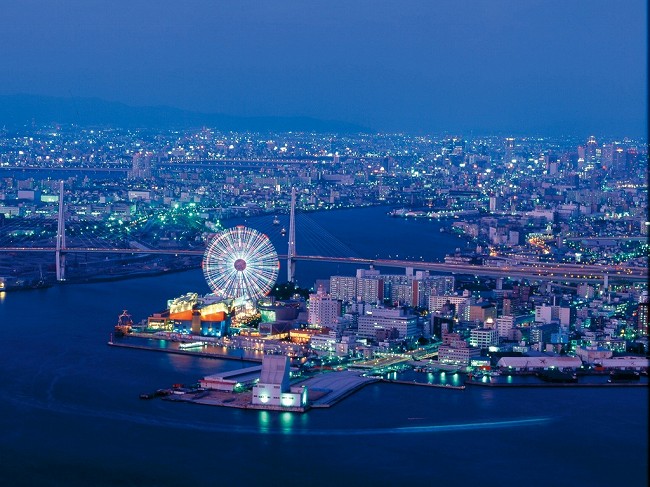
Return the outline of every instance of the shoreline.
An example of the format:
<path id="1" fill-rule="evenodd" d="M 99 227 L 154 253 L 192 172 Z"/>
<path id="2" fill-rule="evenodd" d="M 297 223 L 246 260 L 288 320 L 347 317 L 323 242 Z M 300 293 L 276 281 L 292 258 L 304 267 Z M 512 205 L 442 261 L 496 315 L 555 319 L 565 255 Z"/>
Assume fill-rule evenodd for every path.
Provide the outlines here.
<path id="1" fill-rule="evenodd" d="M 240 356 L 235 356 L 224 354 L 187 350 L 160 348 L 150 347 L 143 345 L 138 345 L 122 343 L 116 343 L 112 339 L 106 343 L 109 346 L 120 348 L 168 353 L 180 355 L 196 356 L 196 357 L 216 359 L 234 360 L 243 362 L 262 363 L 262 359 L 252 358 L 244 358 Z"/>

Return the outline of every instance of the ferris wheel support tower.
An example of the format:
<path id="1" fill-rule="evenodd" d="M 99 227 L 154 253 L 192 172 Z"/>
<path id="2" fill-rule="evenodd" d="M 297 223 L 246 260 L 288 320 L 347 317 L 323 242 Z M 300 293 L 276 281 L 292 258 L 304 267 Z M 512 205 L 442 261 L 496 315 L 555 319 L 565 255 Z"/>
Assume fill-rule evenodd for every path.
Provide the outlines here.
<path id="1" fill-rule="evenodd" d="M 287 265 L 287 276 L 288 282 L 294 282 L 295 270 L 295 262 L 294 257 L 296 252 L 295 245 L 295 201 L 296 197 L 295 192 L 295 186 L 291 193 L 290 219 L 289 224 L 289 237 L 288 242 Z"/>

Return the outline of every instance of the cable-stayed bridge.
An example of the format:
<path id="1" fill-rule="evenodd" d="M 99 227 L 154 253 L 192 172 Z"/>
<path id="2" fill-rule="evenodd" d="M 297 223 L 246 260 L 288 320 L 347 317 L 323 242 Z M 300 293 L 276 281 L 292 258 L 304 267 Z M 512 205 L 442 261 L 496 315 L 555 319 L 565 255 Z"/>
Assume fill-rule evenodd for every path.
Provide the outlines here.
<path id="1" fill-rule="evenodd" d="M 205 252 L 202 234 L 219 228 L 206 229 L 206 219 L 195 209 L 161 209 L 120 217 L 118 213 L 107 221 L 89 218 L 85 220 L 66 218 L 66 206 L 60 197 L 57 212 L 19 219 L 9 218 L 0 222 L 0 276 L 3 269 L 17 261 L 38 263 L 38 267 L 54 268 L 57 280 L 65 280 L 68 266 L 87 269 L 92 272 L 114 262 L 128 259 L 144 267 L 156 265 L 144 260 L 160 258 L 193 259 L 194 265 Z M 609 280 L 646 282 L 648 278 L 647 268 L 610 265 L 594 265 L 524 262 L 496 267 L 427 261 L 423 259 L 371 258 L 360 255 L 348 245 L 322 227 L 308 214 L 295 212 L 295 194 L 293 194 L 288 223 L 285 216 L 256 218 L 254 228 L 268 235 L 278 252 L 279 258 L 286 262 L 288 281 L 294 281 L 296 262 L 306 261 L 381 267 L 483 276 L 523 278 L 557 282 L 604 282 L 606 286 Z M 87 205 L 89 216 L 93 216 L 92 205 Z"/>

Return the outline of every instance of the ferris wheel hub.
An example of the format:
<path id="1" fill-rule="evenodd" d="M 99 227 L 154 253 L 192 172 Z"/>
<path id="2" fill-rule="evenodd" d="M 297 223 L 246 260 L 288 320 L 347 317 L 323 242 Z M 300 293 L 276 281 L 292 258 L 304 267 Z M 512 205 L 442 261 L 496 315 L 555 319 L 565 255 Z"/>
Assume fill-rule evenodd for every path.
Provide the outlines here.
<path id="1" fill-rule="evenodd" d="M 237 271 L 241 271 L 240 272 L 245 270 L 247 265 L 245 260 L 243 259 L 237 259 L 234 263 L 234 267 Z"/>

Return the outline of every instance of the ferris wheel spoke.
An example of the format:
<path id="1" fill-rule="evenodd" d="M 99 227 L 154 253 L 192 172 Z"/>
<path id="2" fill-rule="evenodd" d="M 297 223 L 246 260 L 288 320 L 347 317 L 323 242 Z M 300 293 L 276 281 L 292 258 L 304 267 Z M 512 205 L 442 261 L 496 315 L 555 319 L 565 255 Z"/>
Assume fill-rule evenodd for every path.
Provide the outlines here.
<path id="1" fill-rule="evenodd" d="M 202 265 L 203 271 L 209 286 L 213 293 L 234 300 L 239 298 L 255 300 L 267 294 L 272 288 L 277 278 L 279 267 L 278 257 L 276 252 L 267 236 L 253 229 L 241 226 L 219 232 L 207 246 Z"/>

